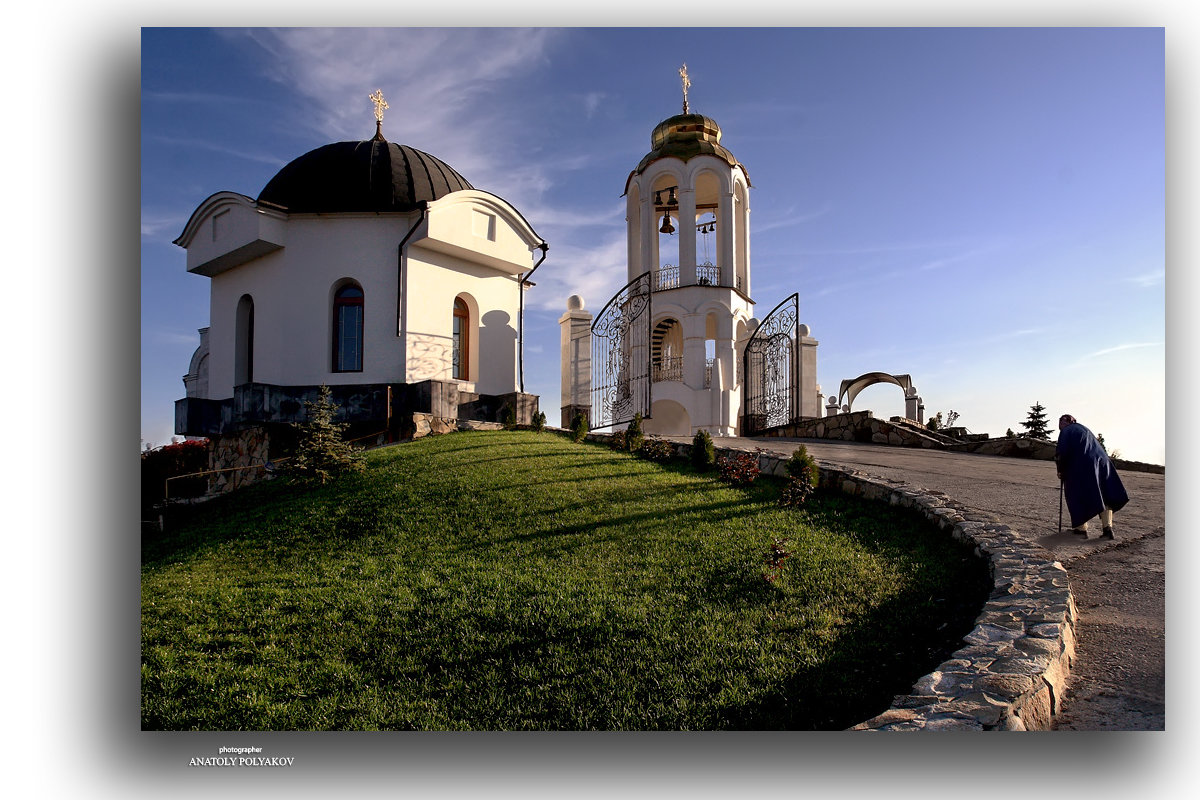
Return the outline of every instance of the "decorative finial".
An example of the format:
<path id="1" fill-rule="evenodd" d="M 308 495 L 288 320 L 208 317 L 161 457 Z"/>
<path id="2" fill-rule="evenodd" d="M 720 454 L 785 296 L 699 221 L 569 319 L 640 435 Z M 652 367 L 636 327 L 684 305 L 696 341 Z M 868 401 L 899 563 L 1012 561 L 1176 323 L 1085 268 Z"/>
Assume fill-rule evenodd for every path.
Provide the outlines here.
<path id="1" fill-rule="evenodd" d="M 691 82 L 688 76 L 686 63 L 684 63 L 678 72 L 681 77 L 683 96 L 683 113 L 688 115 L 689 111 L 688 97 L 687 96 Z"/>
<path id="2" fill-rule="evenodd" d="M 369 97 L 375 107 L 375 115 L 377 124 L 377 128 L 375 137 L 378 141 L 383 139 L 381 127 L 385 109 L 389 108 L 389 104 L 384 100 L 381 89 L 376 89 Z"/>

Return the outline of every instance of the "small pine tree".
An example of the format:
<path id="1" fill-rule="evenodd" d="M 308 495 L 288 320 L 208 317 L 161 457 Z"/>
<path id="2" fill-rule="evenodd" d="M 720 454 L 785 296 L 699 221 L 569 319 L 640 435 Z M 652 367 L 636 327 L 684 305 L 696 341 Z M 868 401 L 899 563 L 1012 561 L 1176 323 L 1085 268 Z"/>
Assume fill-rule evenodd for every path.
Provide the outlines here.
<path id="1" fill-rule="evenodd" d="M 533 415 L 531 422 L 532 422 L 532 429 L 536 432 L 540 432 L 544 430 L 546 419 L 545 413 L 539 411 Z"/>
<path id="2" fill-rule="evenodd" d="M 577 412 L 571 422 L 570 428 L 572 441 L 578 443 L 583 441 L 587 434 L 589 429 L 588 422 L 582 412 Z"/>
<path id="3" fill-rule="evenodd" d="M 1016 435 L 1012 429 L 1008 428 L 1005 435 L 1006 438 L 1011 439 L 1016 438 Z"/>
<path id="4" fill-rule="evenodd" d="M 1051 438 L 1044 407 L 1039 402 L 1032 406 L 1026 420 L 1019 424 L 1025 429 L 1024 437 L 1033 439 L 1047 441 Z"/>
<path id="5" fill-rule="evenodd" d="M 624 439 L 624 449 L 630 452 L 636 453 L 641 447 L 644 440 L 644 435 L 642 429 L 643 416 L 637 412 L 628 427 Z"/>
<path id="6" fill-rule="evenodd" d="M 715 448 L 710 434 L 702 428 L 694 435 L 690 457 L 692 466 L 698 471 L 703 472 L 711 469 L 715 462 Z"/>
<path id="7" fill-rule="evenodd" d="M 1107 449 L 1104 438 L 1102 433 L 1097 433 L 1096 438 L 1103 451 L 1107 454 Z"/>
<path id="8" fill-rule="evenodd" d="M 511 405 L 505 405 L 502 415 L 502 425 L 504 430 L 514 430 L 517 426 L 517 422 L 515 412 Z"/>
<path id="9" fill-rule="evenodd" d="M 786 470 L 791 477 L 805 481 L 815 488 L 819 483 L 819 467 L 804 445 L 800 445 L 793 453 L 786 465 Z"/>
<path id="10" fill-rule="evenodd" d="M 326 385 L 321 385 L 316 401 L 305 401 L 307 421 L 293 426 L 297 430 L 298 440 L 295 453 L 287 463 L 287 472 L 303 479 L 316 480 L 323 484 L 342 473 L 362 470 L 364 466 L 362 453 L 342 437 L 346 425 L 333 422 L 337 407 L 331 400 L 331 389 Z"/>

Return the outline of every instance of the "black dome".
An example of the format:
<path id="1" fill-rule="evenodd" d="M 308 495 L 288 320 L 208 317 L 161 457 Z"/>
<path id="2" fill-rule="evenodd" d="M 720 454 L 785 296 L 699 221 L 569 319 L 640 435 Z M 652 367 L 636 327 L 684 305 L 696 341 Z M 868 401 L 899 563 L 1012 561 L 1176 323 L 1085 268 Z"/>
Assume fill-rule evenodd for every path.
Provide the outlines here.
<path id="1" fill-rule="evenodd" d="M 258 202 L 277 206 L 294 213 L 375 212 L 405 212 L 415 210 L 419 203 L 433 201 L 456 191 L 474 189 L 462 176 L 438 158 L 410 147 L 389 142 L 379 136 L 368 141 L 332 143 L 313 150 L 287 164 L 267 184 L 258 197 Z"/>

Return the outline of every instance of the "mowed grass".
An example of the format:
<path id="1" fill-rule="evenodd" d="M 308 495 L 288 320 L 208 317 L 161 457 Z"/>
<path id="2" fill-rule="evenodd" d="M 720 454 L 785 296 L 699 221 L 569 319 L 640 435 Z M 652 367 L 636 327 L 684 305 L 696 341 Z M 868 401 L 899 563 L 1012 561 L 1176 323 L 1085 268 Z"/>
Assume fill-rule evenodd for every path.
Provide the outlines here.
<path id="1" fill-rule="evenodd" d="M 803 510 L 778 508 L 779 482 L 761 479 L 748 489 L 732 488 L 683 464 L 663 467 L 607 448 L 531 432 L 477 432 L 436 437 L 370 452 L 366 471 L 320 488 L 275 480 L 187 510 L 172 531 L 142 543 L 142 726 L 154 730 L 594 730 L 842 729 L 880 712 L 951 651 L 973 623 L 990 589 L 986 565 L 921 518 L 879 504 L 817 493 Z M 786 536 L 789 552 L 778 581 L 764 580 L 771 538 Z"/>

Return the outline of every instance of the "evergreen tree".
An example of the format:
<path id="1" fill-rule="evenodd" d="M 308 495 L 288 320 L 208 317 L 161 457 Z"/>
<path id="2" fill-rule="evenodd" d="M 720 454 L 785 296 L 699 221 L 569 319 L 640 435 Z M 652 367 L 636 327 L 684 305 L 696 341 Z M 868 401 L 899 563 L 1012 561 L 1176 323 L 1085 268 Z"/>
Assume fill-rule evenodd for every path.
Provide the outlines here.
<path id="1" fill-rule="evenodd" d="M 1028 438 L 1047 441 L 1051 438 L 1044 407 L 1039 402 L 1032 406 L 1026 420 L 1020 424 L 1026 431 L 1021 435 Z"/>
<path id="2" fill-rule="evenodd" d="M 295 453 L 287 464 L 287 472 L 302 478 L 318 480 L 322 485 L 340 473 L 361 470 L 364 466 L 362 453 L 343 438 L 344 424 L 334 423 L 334 416 L 338 407 L 331 401 L 331 389 L 326 385 L 321 385 L 317 401 L 304 401 L 308 419 L 295 426 L 299 435 Z"/>
<path id="3" fill-rule="evenodd" d="M 570 433 L 572 441 L 578 443 L 584 440 L 589 430 L 588 420 L 581 412 L 577 412 L 572 419 L 570 427 Z"/>

